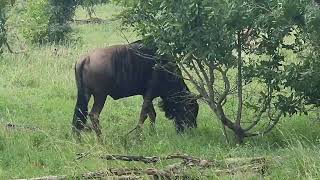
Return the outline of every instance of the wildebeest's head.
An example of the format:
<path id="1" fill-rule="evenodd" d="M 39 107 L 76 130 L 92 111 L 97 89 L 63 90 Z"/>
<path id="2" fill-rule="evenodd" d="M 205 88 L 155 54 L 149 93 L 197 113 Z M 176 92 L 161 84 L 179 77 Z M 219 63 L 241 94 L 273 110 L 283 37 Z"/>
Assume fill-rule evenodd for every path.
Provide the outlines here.
<path id="1" fill-rule="evenodd" d="M 199 107 L 199 106 L 195 97 L 188 91 L 180 94 L 183 96 L 177 97 L 180 95 L 169 97 L 162 97 L 162 99 L 159 104 L 160 108 L 165 112 L 165 116 L 170 119 L 174 120 L 177 133 L 181 133 L 183 132 L 185 128 L 196 128 L 197 126 L 197 118 Z"/>
<path id="2" fill-rule="evenodd" d="M 162 100 L 159 105 L 161 109 L 165 112 L 165 116 L 170 119 L 173 119 L 175 123 L 177 133 L 182 133 L 185 128 L 197 128 L 197 118 L 199 107 L 197 102 L 197 98 L 192 94 L 182 78 L 182 74 L 178 66 L 174 65 L 164 65 L 161 71 L 162 76 L 161 81 L 165 87 L 160 88 L 163 90 L 165 88 L 166 93 L 161 96 Z"/>

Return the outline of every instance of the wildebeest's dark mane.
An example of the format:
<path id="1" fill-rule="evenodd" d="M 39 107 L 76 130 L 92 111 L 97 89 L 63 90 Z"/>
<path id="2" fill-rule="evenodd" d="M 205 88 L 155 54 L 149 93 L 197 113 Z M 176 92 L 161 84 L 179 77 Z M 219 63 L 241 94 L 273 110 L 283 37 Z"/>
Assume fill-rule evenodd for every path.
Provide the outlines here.
<path id="1" fill-rule="evenodd" d="M 112 65 L 111 64 L 112 72 L 112 77 L 116 78 L 117 79 L 113 79 L 115 85 L 114 89 L 119 92 L 112 92 L 116 94 L 118 93 L 122 93 L 118 90 L 126 91 L 130 88 L 135 87 L 131 85 L 123 83 L 124 82 L 132 82 L 134 85 L 134 82 L 142 82 L 146 73 L 147 75 L 149 70 L 151 69 L 147 68 L 147 67 L 153 64 L 155 64 L 155 62 L 150 59 L 140 58 L 135 55 L 135 51 L 130 48 L 127 46 L 119 46 L 118 48 L 114 50 L 111 57 L 111 61 Z M 145 61 L 145 63 L 138 63 L 135 61 Z M 135 91 L 134 89 L 131 90 Z"/>
<path id="2" fill-rule="evenodd" d="M 158 51 L 154 48 L 147 47 L 145 44 L 143 44 L 142 40 L 137 40 L 127 45 L 128 49 L 132 50 L 135 54 L 143 58 L 143 59 L 147 59 L 155 61 L 159 60 L 159 59 L 156 55 L 156 51 Z"/>
<path id="3" fill-rule="evenodd" d="M 130 49 L 134 51 L 136 55 L 138 55 L 143 58 L 151 60 L 157 63 L 157 64 L 164 65 L 168 63 L 169 61 L 168 59 L 164 58 L 164 56 L 159 57 L 158 55 L 157 57 L 157 48 L 152 45 L 148 46 L 145 45 L 142 40 L 139 40 L 132 42 L 126 46 Z"/>

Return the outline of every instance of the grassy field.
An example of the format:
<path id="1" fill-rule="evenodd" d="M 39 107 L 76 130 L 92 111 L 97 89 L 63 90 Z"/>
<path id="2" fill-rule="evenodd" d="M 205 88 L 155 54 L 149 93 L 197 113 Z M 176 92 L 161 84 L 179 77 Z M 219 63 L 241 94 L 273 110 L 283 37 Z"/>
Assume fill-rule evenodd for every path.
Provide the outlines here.
<path id="1" fill-rule="evenodd" d="M 314 115 L 286 117 L 273 132 L 263 137 L 247 139 L 244 145 L 240 146 L 226 144 L 219 123 L 206 105 L 202 103 L 198 118 L 199 128 L 182 135 L 176 135 L 172 122 L 164 118 L 163 112 L 158 111 L 157 124 L 157 133 L 150 136 L 148 122 L 143 130 L 143 142 L 136 141 L 132 135 L 125 146 L 122 136 L 137 124 L 141 103 L 141 97 L 133 97 L 116 101 L 108 98 L 107 103 L 101 115 L 101 121 L 106 144 L 102 146 L 96 143 L 94 133 L 86 133 L 82 143 L 76 143 L 71 134 L 71 123 L 76 96 L 73 65 L 80 55 L 95 47 L 104 47 L 112 44 L 125 43 L 136 38 L 133 32 L 119 32 L 119 22 L 112 22 L 105 24 L 73 25 L 75 34 L 83 39 L 78 43 L 65 45 L 29 46 L 27 54 L 5 54 L 0 60 L 0 179 L 23 178 L 51 175 L 67 175 L 71 177 L 78 173 L 103 170 L 112 167 L 162 167 L 166 164 L 148 165 L 140 163 L 99 160 L 93 156 L 103 154 L 168 155 L 174 153 L 184 153 L 207 159 L 216 159 L 221 160 L 232 157 L 276 157 L 270 163 L 267 172 L 264 176 L 238 173 L 231 176 L 218 176 L 209 170 L 210 177 L 208 179 L 305 179 L 318 179 L 320 175 L 320 122 L 316 120 Z M 121 9 L 110 5 L 97 8 L 97 15 L 104 19 L 110 18 L 112 14 Z M 37 127 L 37 131 L 24 128 L 4 128 L 8 122 L 26 127 Z M 88 152 L 92 154 L 81 160 L 75 160 L 76 153 Z M 85 12 L 81 9 L 77 9 L 77 19 L 85 18 Z M 193 173 L 197 177 L 201 177 L 201 171 Z"/>

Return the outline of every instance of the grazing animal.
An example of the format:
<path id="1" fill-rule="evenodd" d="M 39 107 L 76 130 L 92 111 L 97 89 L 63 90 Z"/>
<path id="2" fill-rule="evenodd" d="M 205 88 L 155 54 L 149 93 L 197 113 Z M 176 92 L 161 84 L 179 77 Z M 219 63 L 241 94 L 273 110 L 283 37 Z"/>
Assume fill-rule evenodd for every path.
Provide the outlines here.
<path id="1" fill-rule="evenodd" d="M 79 134 L 79 130 L 83 130 L 87 121 L 88 109 L 88 103 L 92 95 L 94 99 L 93 106 L 89 115 L 92 122 L 92 127 L 96 134 L 100 142 L 102 142 L 101 135 L 101 128 L 99 124 L 99 116 L 104 106 L 107 96 L 111 96 L 115 100 L 131 96 L 139 95 L 143 95 L 143 102 L 137 127 L 141 129 L 143 124 L 149 115 L 152 127 L 155 126 L 156 113 L 152 102 L 154 98 L 161 97 L 162 101 L 160 107 L 164 111 L 167 118 L 174 120 L 177 133 L 183 132 L 185 128 L 193 128 L 197 127 L 196 117 L 197 117 L 199 106 L 196 100 L 192 95 L 182 78 L 181 73 L 178 66 L 169 63 L 165 60 L 160 60 L 162 64 L 156 64 L 155 51 L 145 47 L 140 41 L 137 41 L 126 45 L 116 45 L 106 48 L 96 49 L 82 57 L 75 65 L 75 75 L 78 92 L 72 125 L 74 130 Z"/>

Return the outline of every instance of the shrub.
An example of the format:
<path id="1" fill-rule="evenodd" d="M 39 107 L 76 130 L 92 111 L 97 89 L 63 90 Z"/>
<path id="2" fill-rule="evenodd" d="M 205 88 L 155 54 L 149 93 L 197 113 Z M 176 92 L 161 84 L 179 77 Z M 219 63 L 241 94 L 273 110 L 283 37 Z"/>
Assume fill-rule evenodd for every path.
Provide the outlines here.
<path id="1" fill-rule="evenodd" d="M 66 40 L 68 38 L 68 34 L 71 32 L 71 28 L 68 22 L 72 20 L 73 15 L 74 16 L 76 5 L 76 1 L 74 0 L 49 0 L 49 15 L 50 13 L 48 28 L 48 38 L 49 42 L 58 42 Z"/>
<path id="2" fill-rule="evenodd" d="M 72 19 L 76 5 L 75 0 L 27 0 L 27 2 L 24 13 L 22 15 L 22 27 L 21 25 L 23 35 L 26 39 L 33 43 L 56 42 L 60 42 L 66 40 L 70 31 L 71 33 L 71 28 L 68 22 Z"/>
<path id="3" fill-rule="evenodd" d="M 7 34 L 5 25 L 6 23 L 6 19 L 7 19 L 5 11 L 6 11 L 6 7 L 8 3 L 8 1 L 0 1 L 0 54 L 4 53 L 3 52 L 3 48 L 2 50 L 4 44 L 7 42 L 6 35 Z"/>
<path id="4" fill-rule="evenodd" d="M 43 42 L 48 41 L 48 27 L 50 15 L 48 14 L 49 8 L 48 6 L 49 4 L 48 0 L 27 0 L 27 5 L 25 10 L 21 17 L 22 21 L 21 23 L 22 33 L 25 38 L 33 43 Z"/>

